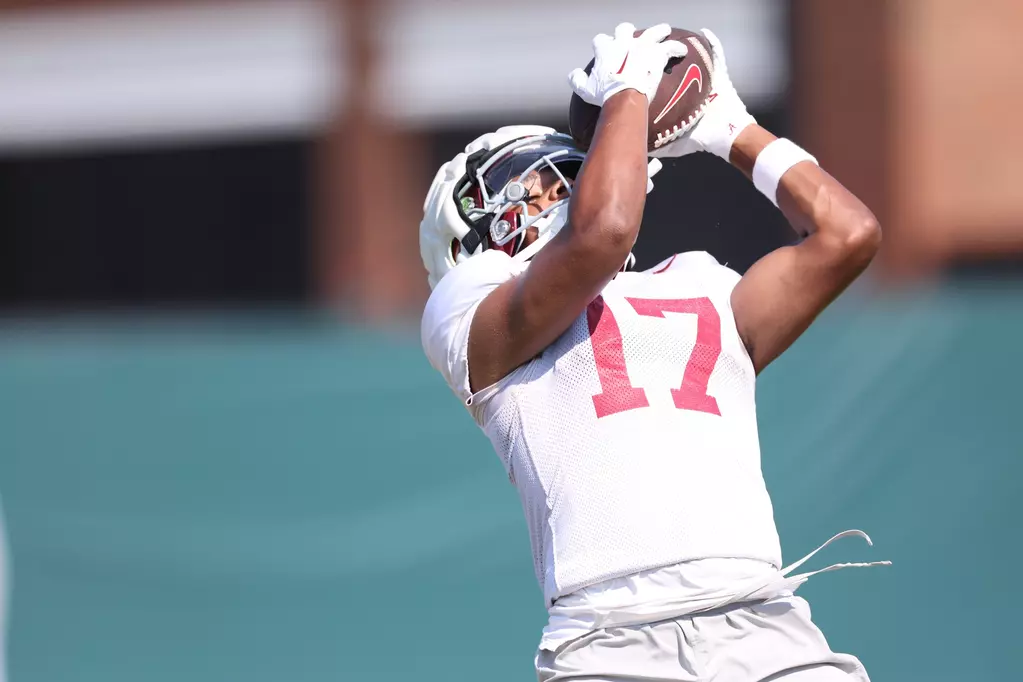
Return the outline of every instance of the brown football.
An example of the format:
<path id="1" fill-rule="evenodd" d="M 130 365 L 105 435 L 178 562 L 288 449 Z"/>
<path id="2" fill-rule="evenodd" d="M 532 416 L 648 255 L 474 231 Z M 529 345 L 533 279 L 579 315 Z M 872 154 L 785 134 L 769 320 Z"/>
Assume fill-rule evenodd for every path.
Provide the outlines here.
<path id="1" fill-rule="evenodd" d="M 682 41 L 689 49 L 686 57 L 673 59 L 669 61 L 655 97 L 651 103 L 648 130 L 648 150 L 652 152 L 661 145 L 683 132 L 704 107 L 712 90 L 712 77 L 711 46 L 702 34 L 682 29 L 674 28 L 667 39 Z M 582 149 L 588 149 L 593 137 L 600 112 L 600 107 L 588 104 L 577 95 L 573 94 L 570 102 L 569 113 L 569 132 Z M 585 69 L 588 74 L 595 63 L 591 60 Z"/>

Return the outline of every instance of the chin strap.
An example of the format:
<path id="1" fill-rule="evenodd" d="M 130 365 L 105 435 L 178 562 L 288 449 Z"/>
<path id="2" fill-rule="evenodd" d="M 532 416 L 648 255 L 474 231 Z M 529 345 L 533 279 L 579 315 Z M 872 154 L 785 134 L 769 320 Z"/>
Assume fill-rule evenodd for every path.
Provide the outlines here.
<path id="1" fill-rule="evenodd" d="M 542 248 L 554 238 L 567 223 L 567 212 L 568 207 L 566 203 L 547 216 L 537 221 L 533 226 L 537 227 L 539 234 L 538 238 L 531 244 L 513 256 L 514 261 L 526 262 L 530 259 Z"/>
<path id="2" fill-rule="evenodd" d="M 474 254 L 483 242 L 483 237 L 480 233 L 479 224 L 477 223 L 471 227 L 469 231 L 460 241 L 463 253 L 470 255 Z"/>

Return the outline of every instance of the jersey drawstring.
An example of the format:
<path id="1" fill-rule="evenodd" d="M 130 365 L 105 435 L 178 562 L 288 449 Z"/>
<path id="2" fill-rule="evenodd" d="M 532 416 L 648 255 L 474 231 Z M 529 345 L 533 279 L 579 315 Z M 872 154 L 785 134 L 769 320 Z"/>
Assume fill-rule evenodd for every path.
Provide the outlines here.
<path id="1" fill-rule="evenodd" d="M 783 591 L 793 591 L 812 577 L 816 575 L 846 568 L 860 568 L 891 565 L 891 561 L 844 563 L 833 564 L 822 569 L 789 576 L 822 550 L 838 540 L 846 537 L 855 536 L 863 538 L 869 546 L 873 546 L 871 539 L 865 532 L 858 530 L 848 530 L 836 535 L 807 555 L 767 578 L 758 578 L 740 589 L 734 594 L 705 610 L 709 611 L 740 602 L 764 600 Z"/>

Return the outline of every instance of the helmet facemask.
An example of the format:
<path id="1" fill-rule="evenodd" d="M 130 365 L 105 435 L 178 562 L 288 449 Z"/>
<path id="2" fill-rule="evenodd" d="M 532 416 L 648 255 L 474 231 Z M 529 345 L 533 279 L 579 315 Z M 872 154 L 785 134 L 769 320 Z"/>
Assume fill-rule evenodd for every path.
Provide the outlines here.
<path id="1" fill-rule="evenodd" d="M 473 254 L 479 247 L 500 249 L 517 260 L 528 260 L 567 223 L 567 204 L 573 191 L 568 178 L 574 179 L 585 157 L 568 136 L 556 134 L 522 137 L 490 150 L 482 150 L 470 156 L 466 165 L 466 175 L 455 186 L 455 201 L 470 230 L 460 242 L 464 253 Z M 530 215 L 529 205 L 530 199 L 528 180 L 545 169 L 551 170 L 567 189 L 569 196 L 555 202 L 536 215 Z M 529 247 L 525 247 L 526 232 L 532 227 L 538 230 L 538 239 Z"/>

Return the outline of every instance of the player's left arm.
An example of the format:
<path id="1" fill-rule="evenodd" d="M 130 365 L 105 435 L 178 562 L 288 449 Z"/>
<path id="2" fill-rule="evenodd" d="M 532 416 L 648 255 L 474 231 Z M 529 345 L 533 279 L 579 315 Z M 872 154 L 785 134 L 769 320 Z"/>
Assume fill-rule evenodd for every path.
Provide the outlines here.
<path id="1" fill-rule="evenodd" d="M 799 162 L 784 172 L 777 186 L 777 205 L 802 239 L 798 244 L 777 249 L 755 263 L 734 288 L 731 299 L 736 325 L 758 373 L 788 348 L 826 307 L 862 273 L 879 250 L 881 230 L 877 219 L 866 205 L 815 163 L 808 160 Z M 754 123 L 742 131 L 731 147 L 730 161 L 752 180 L 760 153 L 778 138 Z"/>
<path id="2" fill-rule="evenodd" d="M 654 157 L 676 157 L 707 151 L 737 166 L 782 211 L 803 239 L 799 244 L 775 250 L 754 264 L 733 290 L 731 299 L 736 325 L 758 373 L 783 352 L 804 332 L 818 314 L 864 270 L 880 247 L 880 228 L 870 209 L 818 166 L 814 158 L 788 140 L 780 140 L 754 122 L 731 81 L 722 43 L 712 31 L 703 28 L 703 33 L 711 47 L 713 90 L 697 123 L 681 138 L 653 152 Z"/>

